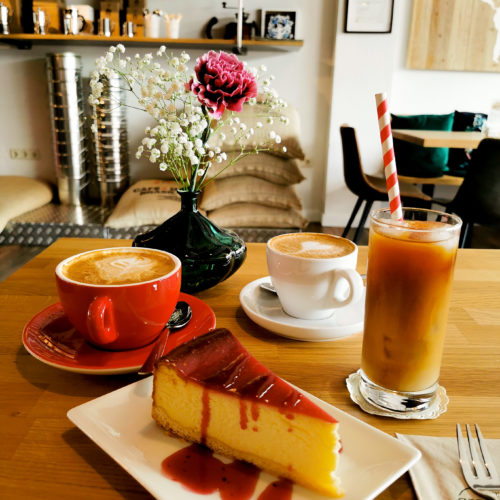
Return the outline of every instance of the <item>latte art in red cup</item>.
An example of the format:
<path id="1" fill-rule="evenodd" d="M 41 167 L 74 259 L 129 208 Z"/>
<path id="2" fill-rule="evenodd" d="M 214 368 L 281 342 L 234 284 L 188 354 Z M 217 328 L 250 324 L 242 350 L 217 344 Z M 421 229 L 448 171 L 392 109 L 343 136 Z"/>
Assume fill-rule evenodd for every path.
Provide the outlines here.
<path id="1" fill-rule="evenodd" d="M 139 348 L 154 341 L 170 318 L 179 297 L 181 280 L 181 262 L 175 255 L 159 250 L 128 247 L 119 247 L 86 252 L 66 259 L 57 266 L 55 273 L 58 292 L 65 313 L 70 321 L 86 340 L 95 345 L 110 350 L 122 350 Z"/>
<path id="2" fill-rule="evenodd" d="M 110 251 L 105 252 L 97 251 L 86 253 L 73 259 L 62 267 L 62 273 L 69 279 L 83 283 L 99 285 L 122 285 L 143 282 L 158 278 L 171 272 L 175 267 L 175 261 L 167 254 L 161 254 L 147 250 L 141 251 L 132 250 L 128 251 Z"/>

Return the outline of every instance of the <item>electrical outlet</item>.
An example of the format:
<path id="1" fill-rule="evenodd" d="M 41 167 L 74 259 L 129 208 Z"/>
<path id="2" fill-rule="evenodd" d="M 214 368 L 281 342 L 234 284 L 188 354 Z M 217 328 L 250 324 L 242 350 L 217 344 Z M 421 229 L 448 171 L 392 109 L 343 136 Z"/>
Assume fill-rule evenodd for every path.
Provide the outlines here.
<path id="1" fill-rule="evenodd" d="M 40 152 L 38 149 L 22 148 L 10 148 L 9 153 L 11 159 L 18 160 L 23 160 L 34 161 L 40 159 Z"/>

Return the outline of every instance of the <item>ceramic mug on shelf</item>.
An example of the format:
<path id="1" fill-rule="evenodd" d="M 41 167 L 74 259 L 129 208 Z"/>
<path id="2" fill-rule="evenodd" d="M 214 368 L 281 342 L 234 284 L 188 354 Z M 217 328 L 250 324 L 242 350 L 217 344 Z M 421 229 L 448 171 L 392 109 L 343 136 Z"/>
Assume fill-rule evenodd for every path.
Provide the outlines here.
<path id="1" fill-rule="evenodd" d="M 166 13 L 164 14 L 165 24 L 165 28 L 166 38 L 171 39 L 178 39 L 180 32 L 180 22 L 183 16 L 180 14 L 175 15 Z"/>
<path id="2" fill-rule="evenodd" d="M 161 15 L 160 11 L 156 10 L 150 13 L 145 11 L 144 15 L 144 36 L 147 38 L 160 38 Z"/>
<path id="3" fill-rule="evenodd" d="M 303 232 L 279 235 L 272 238 L 267 242 L 267 262 L 270 277 L 284 311 L 291 316 L 302 319 L 325 319 L 332 316 L 336 310 L 358 301 L 362 298 L 364 287 L 362 277 L 355 271 L 358 250 L 356 245 L 349 240 L 328 234 Z"/>
<path id="4" fill-rule="evenodd" d="M 68 7 L 77 9 L 79 15 L 82 16 L 85 21 L 85 26 L 82 27 L 81 31 L 90 34 L 94 33 L 95 10 L 91 5 L 83 4 L 74 4 Z"/>
<path id="5" fill-rule="evenodd" d="M 87 23 L 83 16 L 79 14 L 77 7 L 68 7 L 64 10 L 63 21 L 64 34 L 69 35 L 77 35 L 85 29 Z"/>
<path id="6" fill-rule="evenodd" d="M 154 341 L 166 324 L 175 308 L 180 293 L 181 275 L 181 262 L 175 255 L 160 250 L 126 247 L 118 247 L 89 251 L 67 258 L 58 264 L 55 271 L 56 284 L 60 300 L 66 315 L 75 328 L 90 343 L 108 350 L 122 350 L 139 348 Z"/>

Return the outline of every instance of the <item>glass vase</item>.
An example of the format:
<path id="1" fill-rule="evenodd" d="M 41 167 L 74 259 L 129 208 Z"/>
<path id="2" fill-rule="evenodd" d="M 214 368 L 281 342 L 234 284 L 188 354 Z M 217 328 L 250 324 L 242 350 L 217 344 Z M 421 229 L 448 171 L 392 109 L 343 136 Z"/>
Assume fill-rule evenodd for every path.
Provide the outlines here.
<path id="1" fill-rule="evenodd" d="M 178 190 L 181 200 L 181 208 L 179 212 L 151 231 L 137 236 L 133 242 L 133 246 L 152 248 L 164 250 L 176 255 L 182 261 L 182 278 L 181 291 L 185 293 L 193 293 L 208 289 L 223 281 L 233 274 L 242 264 L 246 256 L 246 247 L 244 242 L 237 234 L 232 231 L 220 228 L 198 211 L 198 198 L 201 192 L 195 192 Z"/>

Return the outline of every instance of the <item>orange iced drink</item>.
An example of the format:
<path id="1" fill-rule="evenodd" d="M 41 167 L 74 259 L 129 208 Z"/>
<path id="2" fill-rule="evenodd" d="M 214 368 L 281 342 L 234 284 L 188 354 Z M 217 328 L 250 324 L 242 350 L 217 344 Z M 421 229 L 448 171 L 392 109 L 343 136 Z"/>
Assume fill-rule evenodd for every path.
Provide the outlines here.
<path id="1" fill-rule="evenodd" d="M 460 229 L 460 219 L 452 216 L 429 217 L 437 220 L 413 220 L 398 222 L 388 218 L 377 220 L 376 213 L 372 217 L 370 229 L 365 318 L 361 368 L 370 381 L 383 388 L 401 392 L 419 392 L 431 388 L 438 381 L 446 329 L 448 309 Z M 405 218 L 412 209 L 406 209 Z M 431 211 L 417 210 L 421 212 L 437 213 Z M 449 224 L 452 219 L 456 224 Z"/>

